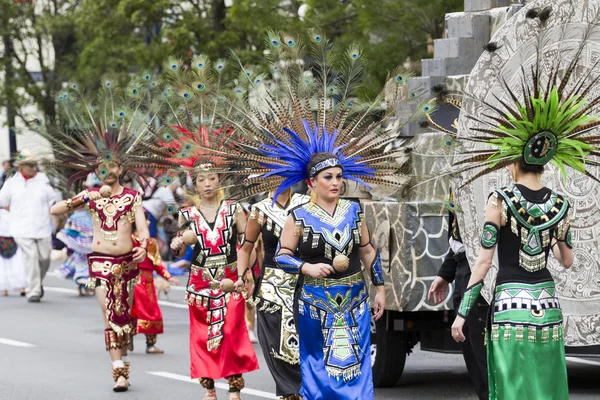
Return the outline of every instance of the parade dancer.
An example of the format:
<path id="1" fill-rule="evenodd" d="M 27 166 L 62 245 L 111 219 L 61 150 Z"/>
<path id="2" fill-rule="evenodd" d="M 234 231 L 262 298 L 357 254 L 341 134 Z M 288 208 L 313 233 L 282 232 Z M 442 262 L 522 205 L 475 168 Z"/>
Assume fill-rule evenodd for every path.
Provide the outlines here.
<path id="1" fill-rule="evenodd" d="M 298 347 L 298 335 L 295 328 L 293 310 L 294 296 L 298 275 L 289 274 L 276 267 L 274 259 L 279 239 L 289 211 L 295 207 L 309 201 L 308 196 L 297 194 L 292 195 L 290 188 L 273 200 L 274 191 L 268 197 L 252 206 L 247 224 L 244 242 L 238 254 L 238 262 L 237 271 L 239 278 L 236 283 L 236 291 L 241 292 L 246 283 L 250 284 L 250 259 L 255 246 L 261 237 L 264 255 L 262 260 L 260 274 L 255 284 L 254 296 L 258 317 L 258 334 L 261 347 L 270 372 L 276 382 L 276 394 L 287 400 L 299 399 L 299 392 L 301 383 L 300 362 Z"/>
<path id="2" fill-rule="evenodd" d="M 168 272 L 162 261 L 158 244 L 157 239 L 151 237 L 148 243 L 148 251 L 145 259 L 137 265 L 140 271 L 137 283 L 134 289 L 134 295 L 133 306 L 131 312 L 131 317 L 134 322 L 135 327 L 134 334 L 144 334 L 146 338 L 146 353 L 151 354 L 162 354 L 165 352 L 156 346 L 157 335 L 163 333 L 163 323 L 162 314 L 158 302 L 157 292 L 154 283 L 154 278 L 153 273 L 155 272 L 167 281 L 172 285 L 179 285 L 179 281 Z M 132 238 L 135 246 L 139 246 L 143 240 L 138 235 L 137 229 Z M 129 350 L 133 351 L 133 340 L 130 340 Z M 144 212 L 145 216 L 148 217 L 148 213 Z"/>
<path id="3" fill-rule="evenodd" d="M 68 176 L 67 191 L 90 173 L 95 173 L 102 183 L 102 188 L 90 188 L 69 199 L 60 202 L 52 207 L 51 214 L 60 215 L 86 207 L 93 218 L 93 232 L 92 253 L 88 255 L 89 275 L 88 288 L 95 291 L 104 319 L 104 336 L 106 349 L 110 354 L 115 393 L 129 390 L 129 364 L 124 358 L 133 329 L 130 310 L 133 299 L 133 289 L 139 272 L 137 264 L 146 258 L 149 235 L 139 193 L 120 184 L 119 179 L 124 173 L 132 173 L 143 168 L 167 169 L 175 164 L 157 156 L 148 149 L 148 145 L 141 146 L 149 123 L 147 113 L 134 105 L 146 90 L 147 80 L 143 77 L 133 79 L 125 91 L 127 96 L 110 81 L 105 81 L 98 102 L 89 103 L 76 84 L 71 84 L 69 92 L 61 93 L 58 98 L 62 113 L 70 122 L 69 131 L 63 131 L 60 126 L 38 127 L 38 132 L 51 142 L 54 152 L 54 159 L 42 162 L 48 167 L 57 169 Z M 133 222 L 138 228 L 138 241 L 135 247 L 131 239 Z"/>
<path id="4" fill-rule="evenodd" d="M 175 58 L 167 60 L 167 80 L 175 87 L 179 88 L 176 95 L 168 95 L 163 98 L 168 104 L 167 109 L 176 111 L 173 115 L 165 117 L 166 124 L 156 134 L 164 151 L 170 151 L 179 164 L 188 167 L 196 193 L 192 197 L 192 205 L 181 208 L 179 224 L 182 229 L 170 245 L 179 258 L 185 253 L 189 245 L 194 246 L 190 273 L 186 288 L 190 320 L 190 347 L 191 377 L 199 380 L 205 391 L 204 400 L 216 400 L 215 379 L 227 378 L 229 385 L 229 399 L 238 399 L 245 384 L 243 374 L 259 369 L 258 362 L 248 335 L 245 319 L 245 298 L 234 290 L 234 283 L 237 279 L 237 246 L 241 243 L 246 226 L 246 220 L 243 208 L 237 201 L 226 199 L 224 186 L 235 186 L 236 181 L 231 174 L 224 174 L 224 159 L 230 149 L 231 128 L 222 124 L 233 119 L 230 114 L 219 117 L 215 113 L 220 107 L 222 96 L 221 90 L 227 83 L 223 75 L 225 62 L 221 60 L 213 64 L 203 56 L 197 56 L 188 68 Z M 177 110 L 185 110 L 186 119 Z"/>
<path id="5" fill-rule="evenodd" d="M 551 162 L 561 171 L 562 178 L 566 180 L 566 166 L 578 171 L 599 182 L 591 167 L 599 165 L 598 135 L 592 133 L 600 124 L 597 99 L 586 98 L 599 78 L 592 68 L 586 69 L 580 58 L 587 45 L 588 32 L 583 31 L 578 51 L 573 51 L 573 41 L 569 41 L 568 50 L 545 60 L 546 51 L 534 52 L 534 64 L 524 66 L 515 78 L 513 69 L 508 77 L 491 65 L 485 76 L 498 84 L 494 89 L 494 98 L 481 98 L 467 92 L 462 110 L 469 115 L 472 127 L 459 138 L 475 148 L 468 151 L 459 148 L 464 168 L 454 171 L 466 185 L 491 172 L 507 167 L 513 184 L 494 190 L 488 197 L 478 256 L 452 328 L 453 338 L 457 341 L 465 340 L 463 326 L 476 305 L 484 285 L 484 280 L 492 265 L 493 256 L 498 247 L 498 270 L 486 333 L 490 399 L 525 398 L 535 400 L 569 398 L 563 336 L 563 318 L 553 277 L 547 267 L 549 253 L 567 269 L 573 264 L 572 235 L 569 215 L 571 208 L 566 197 L 541 184 L 541 177 L 545 165 Z M 534 44 L 545 34 L 545 24 L 540 24 L 541 30 L 533 33 Z M 535 18 L 537 14 L 533 11 L 527 15 Z"/>
<path id="6" fill-rule="evenodd" d="M 258 369 L 258 362 L 250 341 L 245 321 L 245 298 L 240 294 L 232 291 L 232 286 L 226 293 L 220 285 L 225 279 L 232 284 L 237 278 L 236 262 L 237 258 L 236 247 L 243 235 L 246 225 L 243 209 L 237 202 L 225 199 L 219 181 L 219 176 L 204 165 L 197 170 L 194 176 L 198 195 L 194 205 L 181 209 L 180 226 L 188 226 L 195 239 L 194 250 L 187 288 L 190 318 L 190 346 L 191 378 L 200 380 L 201 385 L 207 390 L 203 400 L 216 399 L 215 380 L 225 377 L 229 383 L 230 399 L 239 399 L 239 393 L 245 386 L 242 374 Z M 172 242 L 171 247 L 180 257 L 185 253 L 187 246 L 182 236 L 178 236 Z"/>
<path id="7" fill-rule="evenodd" d="M 401 186 L 402 165 L 398 160 L 406 156 L 407 148 L 392 145 L 403 125 L 422 117 L 422 112 L 393 119 L 381 109 L 382 97 L 369 104 L 357 104 L 354 92 L 364 66 L 360 49 L 353 46 L 340 55 L 322 35 L 312 32 L 310 46 L 305 47 L 295 37 L 269 32 L 267 42 L 275 86 L 263 85 L 264 76 L 257 76 L 243 67 L 235 92 L 254 100 L 243 105 L 243 122 L 235 125 L 235 145 L 228 152 L 228 169 L 239 174 L 247 173 L 243 197 L 272 190 L 271 207 L 295 184 L 307 180 L 311 188 L 311 202 L 291 209 L 280 236 L 280 250 L 275 253 L 274 264 L 279 270 L 269 271 L 284 279 L 290 274 L 298 276 L 297 298 L 294 304 L 297 315 L 300 366 L 302 381 L 299 393 L 288 393 L 297 388 L 298 380 L 284 383 L 282 377 L 293 378 L 288 368 L 275 376 L 279 393 L 289 398 L 363 400 L 374 398 L 370 356 L 370 334 L 371 316 L 368 303 L 368 292 L 361 265 L 368 271 L 377 293 L 374 302 L 374 318 L 380 319 L 385 309 L 385 293 L 380 257 L 371 242 L 360 204 L 339 197 L 344 178 L 363 185 L 380 185 Z M 391 105 L 400 101 L 421 102 L 420 94 L 409 92 L 405 85 L 410 75 L 397 69 L 386 88 Z M 251 241 L 260 224 L 255 221 L 249 235 Z M 269 350 L 274 359 L 280 346 L 275 339 L 275 349 Z M 263 293 L 270 289 L 262 278 Z M 226 108 L 241 109 L 238 102 Z M 335 77 L 329 76 L 332 69 L 337 71 Z M 299 65 L 298 59 L 311 60 Z M 334 67 L 329 60 L 340 60 Z M 301 52 L 308 47 L 311 54 Z M 270 335 L 277 340 L 277 332 Z M 258 219 L 262 208 L 257 208 Z M 282 288 L 289 287 L 289 280 Z M 238 281 L 238 289 L 244 284 Z"/>

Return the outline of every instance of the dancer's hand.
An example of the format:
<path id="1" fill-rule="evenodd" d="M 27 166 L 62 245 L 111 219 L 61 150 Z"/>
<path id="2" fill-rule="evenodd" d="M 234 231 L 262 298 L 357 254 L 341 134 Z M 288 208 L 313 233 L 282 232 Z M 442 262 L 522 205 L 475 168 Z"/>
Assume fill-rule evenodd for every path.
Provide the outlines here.
<path id="1" fill-rule="evenodd" d="M 379 320 L 383 314 L 385 310 L 386 301 L 385 298 L 385 291 L 381 285 L 381 291 L 378 286 L 378 288 L 374 301 L 374 313 L 373 318 L 374 316 L 375 321 Z"/>
<path id="2" fill-rule="evenodd" d="M 433 295 L 434 303 L 437 304 L 441 303 L 446 297 L 446 295 L 449 285 L 447 281 L 442 278 L 438 276 L 433 282 L 428 293 L 427 298 L 428 302 L 431 298 L 432 293 Z"/>
<path id="3" fill-rule="evenodd" d="M 168 279 L 169 284 L 176 286 L 179 286 L 180 284 L 179 280 L 174 277 L 172 277 Z"/>
<path id="4" fill-rule="evenodd" d="M 324 278 L 335 272 L 334 267 L 328 264 L 322 263 L 312 264 L 306 263 L 302 266 L 301 270 L 303 274 L 308 275 L 314 278 Z"/>
<path id="5" fill-rule="evenodd" d="M 171 242 L 170 248 L 175 252 L 179 252 L 184 246 L 183 236 L 178 236 L 174 238 L 173 238 Z"/>
<path id="6" fill-rule="evenodd" d="M 463 327 L 465 323 L 465 319 L 461 316 L 457 315 L 455 320 L 452 326 L 452 335 L 453 339 L 457 342 L 463 342 L 465 341 L 465 337 L 463 333 Z"/>
<path id="7" fill-rule="evenodd" d="M 235 291 L 238 293 L 242 293 L 243 289 L 244 289 L 245 285 L 244 281 L 241 279 L 237 279 L 237 280 L 234 285 L 235 287 Z"/>
<path id="8" fill-rule="evenodd" d="M 139 263 L 143 261 L 146 257 L 147 252 L 144 248 L 140 247 L 134 247 L 132 252 L 133 256 L 132 262 Z"/>
<path id="9" fill-rule="evenodd" d="M 101 198 L 102 197 L 99 191 L 88 191 L 86 195 L 84 196 L 90 201 L 95 201 Z"/>

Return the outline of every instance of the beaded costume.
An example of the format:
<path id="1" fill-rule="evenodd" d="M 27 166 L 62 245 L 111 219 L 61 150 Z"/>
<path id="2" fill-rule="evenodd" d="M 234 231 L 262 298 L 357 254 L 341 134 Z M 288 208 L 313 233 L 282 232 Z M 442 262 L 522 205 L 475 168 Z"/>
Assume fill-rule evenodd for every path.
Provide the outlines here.
<path id="1" fill-rule="evenodd" d="M 65 177 L 67 191 L 87 178 L 90 173 L 96 173 L 99 180 L 105 182 L 109 177 L 110 171 L 118 167 L 124 174 L 133 175 L 141 180 L 140 172 L 154 171 L 159 174 L 179 165 L 167 159 L 161 151 L 148 141 L 149 132 L 159 110 L 141 105 L 152 105 L 154 96 L 161 97 L 156 91 L 156 83 L 150 74 L 145 73 L 141 76 L 134 76 L 126 88 L 119 88 L 116 81 L 109 79 L 103 80 L 98 95 L 93 97 L 82 91 L 78 84 L 70 83 L 66 89 L 60 92 L 56 100 L 60 108 L 56 120 L 46 126 L 36 119 L 33 128 L 51 143 L 53 154 L 40 163 L 56 174 Z M 125 349 L 134 330 L 130 313 L 130 302 L 133 298 L 133 289 L 139 273 L 133 250 L 124 254 L 103 254 L 95 252 L 88 255 L 89 273 L 88 288 L 103 287 L 106 291 L 106 318 L 110 327 L 105 329 L 105 342 L 107 351 Z M 123 186 L 121 194 L 112 195 L 110 186 L 108 192 L 93 188 L 65 201 L 66 210 L 71 210 L 86 205 L 94 221 L 94 228 L 101 230 L 95 233 L 107 243 L 129 245 L 131 224 L 135 219 L 136 211 L 143 201 L 139 193 Z M 120 378 L 129 379 L 129 364 L 120 359 L 113 362 L 113 377 L 116 383 Z M 128 383 L 122 380 L 112 389 L 116 391 L 127 391 Z M 89 200 L 88 194 L 99 191 L 101 195 L 94 201 Z M 127 238 L 119 237 L 121 226 Z M 91 246 L 102 246 L 99 241 Z M 117 180 L 113 179 L 114 184 L 118 185 Z"/>
<path id="2" fill-rule="evenodd" d="M 258 369 L 258 362 L 249 339 L 245 323 L 245 300 L 240 293 L 224 293 L 219 287 L 220 281 L 226 278 L 236 280 L 236 262 L 237 258 L 236 247 L 237 239 L 236 218 L 243 214 L 243 210 L 237 202 L 222 200 L 214 222 L 207 221 L 202 213 L 194 206 L 183 208 L 180 212 L 180 225 L 189 225 L 198 240 L 194 247 L 189 278 L 187 285 L 187 297 L 190 315 L 190 344 L 191 378 L 217 379 L 241 374 Z"/>

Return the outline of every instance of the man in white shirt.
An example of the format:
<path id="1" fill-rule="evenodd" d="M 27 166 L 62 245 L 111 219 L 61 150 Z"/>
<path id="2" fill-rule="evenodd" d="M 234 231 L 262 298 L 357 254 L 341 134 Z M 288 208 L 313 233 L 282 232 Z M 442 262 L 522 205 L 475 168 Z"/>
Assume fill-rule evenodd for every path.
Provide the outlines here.
<path id="1" fill-rule="evenodd" d="M 30 153 L 24 150 L 16 160 L 19 171 L 15 176 L 6 181 L 0 192 L 0 208 L 5 208 L 10 210 L 11 219 L 10 224 L 12 234 L 17 244 L 22 251 L 27 284 L 26 292 L 29 302 L 40 302 L 43 292 L 42 282 L 50 266 L 50 260 L 52 225 L 50 213 L 50 208 L 56 200 L 56 195 L 46 175 L 37 171 L 37 159 Z"/>

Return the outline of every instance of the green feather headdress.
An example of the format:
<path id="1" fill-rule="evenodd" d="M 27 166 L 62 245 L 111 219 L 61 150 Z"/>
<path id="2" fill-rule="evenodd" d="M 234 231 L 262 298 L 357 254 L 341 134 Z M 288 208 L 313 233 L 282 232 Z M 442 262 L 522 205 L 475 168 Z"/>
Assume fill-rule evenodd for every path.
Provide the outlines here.
<path id="1" fill-rule="evenodd" d="M 600 180 L 589 171 L 589 167 L 600 166 L 600 135 L 591 134 L 600 124 L 599 112 L 600 96 L 588 97 L 600 78 L 591 75 L 598 62 L 587 72 L 575 79 L 581 56 L 586 44 L 585 39 L 567 65 L 561 65 L 560 56 L 553 63 L 548 73 L 541 72 L 542 68 L 539 58 L 528 73 L 522 66 L 520 81 L 511 87 L 503 77 L 499 77 L 499 86 L 493 96 L 494 100 L 481 99 L 469 93 L 444 93 L 442 89 L 437 99 L 431 102 L 439 105 L 429 118 L 430 125 L 452 135 L 454 129 L 442 126 L 436 120 L 441 119 L 447 122 L 452 120 L 452 116 L 444 115 L 444 111 L 459 113 L 476 124 L 469 129 L 476 134 L 458 135 L 459 142 L 472 142 L 484 144 L 484 149 L 469 150 L 459 144 L 455 153 L 464 157 L 455 162 L 452 173 L 459 174 L 471 171 L 477 171 L 462 185 L 467 185 L 482 176 L 507 166 L 522 158 L 529 165 L 545 165 L 550 162 L 557 166 L 565 179 L 569 167 L 599 182 Z M 476 112 L 465 104 L 475 105 Z M 452 110 L 448 103 L 458 107 Z"/>

